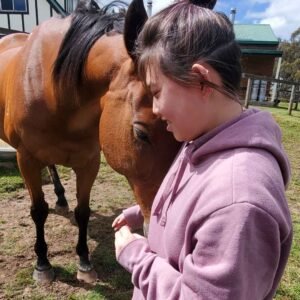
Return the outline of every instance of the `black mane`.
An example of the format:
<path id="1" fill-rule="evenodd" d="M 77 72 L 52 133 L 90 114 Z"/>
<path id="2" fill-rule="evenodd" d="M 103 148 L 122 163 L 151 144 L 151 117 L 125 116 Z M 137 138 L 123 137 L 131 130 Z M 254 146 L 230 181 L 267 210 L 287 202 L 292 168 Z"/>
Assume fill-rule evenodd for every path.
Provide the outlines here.
<path id="1" fill-rule="evenodd" d="M 76 9 L 72 15 L 71 25 L 64 38 L 60 47 L 57 58 L 54 63 L 52 75 L 57 92 L 59 96 L 63 90 L 66 91 L 76 91 L 80 86 L 84 77 L 84 69 L 89 51 L 96 41 L 105 34 L 113 30 L 120 33 L 123 33 L 124 22 L 125 18 L 125 8 L 127 4 L 121 1 L 114 1 L 100 9 L 94 1 L 80 1 Z M 116 10 L 120 12 L 115 12 Z"/>

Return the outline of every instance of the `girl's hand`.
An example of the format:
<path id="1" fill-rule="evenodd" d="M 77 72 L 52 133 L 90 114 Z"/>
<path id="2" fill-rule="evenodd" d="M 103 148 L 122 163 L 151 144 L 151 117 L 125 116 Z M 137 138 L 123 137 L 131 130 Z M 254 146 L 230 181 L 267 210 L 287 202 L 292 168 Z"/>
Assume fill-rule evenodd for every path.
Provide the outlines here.
<path id="1" fill-rule="evenodd" d="M 136 234 L 132 234 L 128 226 L 126 225 L 125 225 L 119 229 L 115 234 L 115 247 L 116 257 L 118 257 L 124 247 L 125 247 L 131 242 L 134 240 L 144 238 L 143 236 Z"/>
<path id="2" fill-rule="evenodd" d="M 112 228 L 113 227 L 115 231 L 119 230 L 122 226 L 127 225 L 128 225 L 126 219 L 125 220 L 125 216 L 122 212 L 118 217 L 116 217 L 112 224 Z"/>

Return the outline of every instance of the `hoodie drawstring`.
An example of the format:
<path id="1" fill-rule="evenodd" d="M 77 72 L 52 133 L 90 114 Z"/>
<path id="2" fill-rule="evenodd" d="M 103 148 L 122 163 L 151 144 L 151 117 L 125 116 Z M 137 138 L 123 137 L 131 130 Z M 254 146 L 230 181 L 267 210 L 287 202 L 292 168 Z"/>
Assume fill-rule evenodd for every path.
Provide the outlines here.
<path id="1" fill-rule="evenodd" d="M 187 164 L 189 160 L 187 153 L 186 154 L 188 148 L 185 148 L 184 151 L 179 159 L 178 167 L 176 169 L 170 176 L 160 200 L 154 211 L 154 215 L 158 216 L 158 215 L 162 213 L 162 209 L 165 204 L 166 208 L 161 218 L 160 223 L 161 226 L 165 226 L 167 219 L 167 213 L 170 206 L 177 191 L 178 187 L 186 168 Z"/>

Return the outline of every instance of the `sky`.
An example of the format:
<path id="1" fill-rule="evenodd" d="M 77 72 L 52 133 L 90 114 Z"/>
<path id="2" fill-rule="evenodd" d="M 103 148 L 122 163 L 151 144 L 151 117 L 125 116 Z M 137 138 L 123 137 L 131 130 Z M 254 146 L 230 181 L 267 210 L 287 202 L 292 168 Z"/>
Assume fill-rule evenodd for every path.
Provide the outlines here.
<path id="1" fill-rule="evenodd" d="M 214 10 L 223 12 L 229 16 L 231 8 L 236 8 L 236 12 L 235 23 L 246 24 L 270 24 L 276 36 L 284 40 L 289 40 L 292 33 L 300 27 L 300 0 L 238 0 L 240 1 L 232 0 L 218 0 Z M 153 4 L 153 13 L 170 4 L 173 0 L 152 0 Z M 144 0 L 145 4 L 148 0 Z"/>
<path id="2" fill-rule="evenodd" d="M 276 37 L 285 40 L 290 40 L 291 34 L 300 27 L 300 0 L 227 0 L 218 0 L 214 10 L 222 12 L 229 16 L 230 14 L 231 8 L 235 8 L 236 12 L 235 23 L 244 24 L 270 24 Z M 172 3 L 174 0 L 152 0 L 152 10 L 153 14 Z M 110 0 L 96 0 L 100 5 L 112 1 Z M 147 4 L 147 0 L 143 0 L 146 8 Z M 131 2 L 131 0 L 124 0 L 127 2 Z"/>

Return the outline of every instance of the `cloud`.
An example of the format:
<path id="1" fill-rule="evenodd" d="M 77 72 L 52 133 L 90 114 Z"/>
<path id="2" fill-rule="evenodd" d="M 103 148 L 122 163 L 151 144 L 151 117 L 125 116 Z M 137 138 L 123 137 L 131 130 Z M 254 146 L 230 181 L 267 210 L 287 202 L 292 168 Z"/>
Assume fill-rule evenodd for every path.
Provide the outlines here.
<path id="1" fill-rule="evenodd" d="M 152 0 L 152 10 L 153 14 L 154 14 L 162 9 L 166 7 L 172 3 L 174 2 L 171 0 L 158 0 L 160 1 L 155 0 L 157 1 L 153 0 L 155 1 Z M 145 6 L 146 7 L 147 0 L 144 0 Z"/>
<path id="2" fill-rule="evenodd" d="M 270 24 L 276 36 L 285 39 L 289 39 L 292 33 L 300 27 L 300 20 L 299 16 L 300 8 L 300 1 L 280 0 L 251 0 L 257 2 L 268 1 L 267 6 L 265 10 L 260 12 L 254 11 L 249 11 L 246 17 L 254 19 L 259 19 L 258 23 L 263 24 Z"/>
<path id="3" fill-rule="evenodd" d="M 236 22 L 242 23 L 265 24 L 270 24 L 276 36 L 285 39 L 289 39 L 292 33 L 300 27 L 300 20 L 299 16 L 300 12 L 300 0 L 241 0 L 237 2 L 234 0 L 217 0 L 216 11 L 222 11 L 229 15 L 231 7 L 237 7 L 237 13 Z M 154 14 L 165 7 L 171 4 L 174 0 L 152 0 L 152 14 Z M 144 2 L 145 8 L 147 8 L 147 0 L 143 0 Z M 101 2 L 108 2 L 111 0 L 97 0 Z M 124 0 L 128 2 L 132 0 Z"/>

